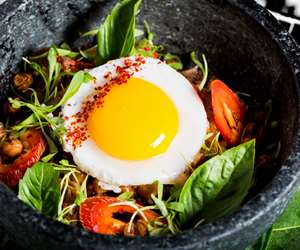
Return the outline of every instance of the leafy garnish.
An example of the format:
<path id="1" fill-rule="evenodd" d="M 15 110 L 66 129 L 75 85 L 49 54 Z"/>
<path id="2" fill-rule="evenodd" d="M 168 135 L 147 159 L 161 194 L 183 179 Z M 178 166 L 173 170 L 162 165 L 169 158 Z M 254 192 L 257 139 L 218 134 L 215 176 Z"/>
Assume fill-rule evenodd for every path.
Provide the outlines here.
<path id="1" fill-rule="evenodd" d="M 36 98 L 31 102 L 25 102 L 20 100 L 9 98 L 9 101 L 12 103 L 13 107 L 19 108 L 20 107 L 26 107 L 31 110 L 33 114 L 32 114 L 20 123 L 14 126 L 12 129 L 18 131 L 24 128 L 36 126 L 38 121 L 38 123 L 42 129 L 46 125 L 51 127 L 53 131 L 60 132 L 63 130 L 62 125 L 62 120 L 49 114 L 53 112 L 62 105 L 76 93 L 82 84 L 88 82 L 94 78 L 88 73 L 83 71 L 78 71 L 73 77 L 63 97 L 58 103 L 54 105 L 50 105 L 40 104 Z M 43 124 L 44 120 L 47 124 Z"/>
<path id="2" fill-rule="evenodd" d="M 203 218 L 209 221 L 231 212 L 238 207 L 245 197 L 252 183 L 254 167 L 255 146 L 255 142 L 253 139 L 252 141 L 245 143 L 226 151 L 222 155 L 218 155 L 212 158 L 197 168 L 184 184 L 180 196 L 179 201 L 184 207 L 184 211 L 179 214 L 180 223 L 185 224 L 191 221 L 191 219 Z"/>
<path id="3" fill-rule="evenodd" d="M 46 215 L 50 216 L 54 216 L 57 212 L 57 207 L 60 197 L 59 183 L 58 179 L 59 175 L 59 171 L 55 170 L 51 164 L 41 162 L 37 162 L 36 164 L 27 170 L 23 178 L 19 184 L 19 192 L 18 196 L 22 201 L 31 206 L 40 212 Z"/>
<path id="4" fill-rule="evenodd" d="M 164 59 L 165 63 L 166 63 L 170 66 L 176 70 L 181 70 L 183 69 L 183 65 L 180 58 L 176 55 L 174 55 L 172 54 L 168 53 L 164 55 Z"/>
<path id="5" fill-rule="evenodd" d="M 190 56 L 191 56 L 191 59 L 197 66 L 201 71 L 202 73 L 202 78 L 201 82 L 198 87 L 201 91 L 204 87 L 207 81 L 208 77 L 208 66 L 206 58 L 204 54 L 202 54 L 202 58 L 203 62 L 202 64 L 199 59 L 197 57 L 195 52 L 192 52 Z"/>
<path id="6" fill-rule="evenodd" d="M 144 20 L 144 24 L 146 32 L 146 36 L 142 39 L 137 41 L 135 44 L 134 51 L 133 49 L 132 55 L 140 55 L 146 57 L 151 57 L 158 58 L 161 56 L 160 53 L 163 49 L 163 47 L 159 45 L 155 45 L 153 42 L 153 40 L 154 34 L 150 31 L 150 27 L 146 20 L 145 22 Z"/>
<path id="7" fill-rule="evenodd" d="M 153 183 L 157 185 L 157 196 L 153 195 L 155 194 L 151 194 L 152 199 L 155 204 L 156 209 L 159 209 L 163 217 L 167 220 L 167 224 L 157 224 L 157 223 L 153 225 L 149 224 L 148 227 L 151 236 L 152 235 L 165 234 L 165 233 L 170 232 L 174 234 L 179 232 L 180 231 L 176 217 L 177 213 L 178 212 L 182 212 L 183 210 L 182 204 L 181 204 L 172 199 L 176 197 L 171 197 L 166 201 L 163 200 L 163 189 L 164 187 L 162 183 L 158 181 L 157 181 Z"/>
<path id="8" fill-rule="evenodd" d="M 80 86 L 84 83 L 86 83 L 94 79 L 88 72 L 80 71 L 79 70 L 73 77 L 70 83 L 61 100 L 55 105 L 53 109 L 55 110 L 56 109 L 64 104 L 79 90 Z"/>
<path id="9" fill-rule="evenodd" d="M 119 195 L 118 198 L 120 201 L 126 201 L 130 200 L 133 196 L 133 192 L 128 192 L 130 191 L 126 192 L 125 192 Z"/>
<path id="10" fill-rule="evenodd" d="M 87 197 L 87 183 L 88 175 L 87 175 L 81 185 L 80 188 L 79 192 L 77 193 L 76 198 L 74 202 L 77 206 L 80 206 L 81 203 L 84 202 L 84 201 Z"/>
<path id="11" fill-rule="evenodd" d="M 107 17 L 104 23 L 101 25 L 97 35 L 97 50 L 98 54 L 97 61 L 98 64 L 102 64 L 110 60 L 130 55 L 134 47 L 135 41 L 135 17 L 139 6 L 142 0 L 123 0 L 122 2 L 118 3 Z"/>

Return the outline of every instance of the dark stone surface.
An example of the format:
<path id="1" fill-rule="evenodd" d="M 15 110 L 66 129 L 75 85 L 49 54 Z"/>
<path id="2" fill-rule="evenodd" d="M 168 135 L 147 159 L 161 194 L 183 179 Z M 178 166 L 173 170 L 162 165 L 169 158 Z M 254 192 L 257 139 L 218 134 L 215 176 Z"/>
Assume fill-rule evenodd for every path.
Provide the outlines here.
<path id="1" fill-rule="evenodd" d="M 250 200 L 239 210 L 231 215 L 197 229 L 186 231 L 180 234 L 160 237 L 135 238 L 135 239 L 97 235 L 85 231 L 79 228 L 67 226 L 46 218 L 19 201 L 13 192 L 0 184 L 0 202 L 1 206 L 0 223 L 10 235 L 11 239 L 28 249 L 192 249 L 243 249 L 257 238 L 275 219 L 280 214 L 300 182 L 299 158 L 300 154 L 299 110 L 300 54 L 299 49 L 288 33 L 280 28 L 276 20 L 267 12 L 250 0 L 229 0 L 225 1 L 191 0 L 144 0 L 139 18 L 139 22 L 145 19 L 151 24 L 157 40 L 171 51 L 184 56 L 192 50 L 199 50 L 205 53 L 212 70 L 222 79 L 241 91 L 256 95 L 263 102 L 271 97 L 279 101 L 281 107 L 277 111 L 281 119 L 281 134 L 282 150 L 280 163 L 282 167 L 273 180 L 255 197 Z M 96 26 L 116 1 L 86 0 L 50 0 L 44 1 L 18 0 L 5 2 L 0 8 L 0 91 L 3 96 L 13 73 L 18 69 L 20 58 L 29 52 L 65 40 L 74 44 L 81 44 L 82 40 L 76 41 L 79 32 Z"/>

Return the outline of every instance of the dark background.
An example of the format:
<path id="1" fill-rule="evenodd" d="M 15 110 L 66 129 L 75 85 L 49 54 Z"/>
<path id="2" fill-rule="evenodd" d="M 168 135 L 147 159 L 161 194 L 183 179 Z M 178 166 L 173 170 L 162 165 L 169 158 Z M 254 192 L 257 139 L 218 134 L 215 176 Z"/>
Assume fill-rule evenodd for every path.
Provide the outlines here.
<path id="1" fill-rule="evenodd" d="M 296 16 L 295 12 L 296 13 L 300 13 L 300 0 L 298 1 L 298 5 L 293 6 L 289 6 L 287 5 L 285 0 L 257 0 L 259 3 L 271 10 L 282 14 L 286 16 L 292 17 L 297 19 L 300 20 L 300 16 Z M 15 245 L 13 241 L 9 238 L 9 236 L 5 234 L 5 230 L 0 226 L 0 249 L 7 250 L 21 250 L 23 249 Z M 296 25 L 292 33 L 292 34 L 296 40 L 300 43 L 300 26 Z M 289 28 L 289 24 L 287 23 L 282 22 L 282 25 L 286 27 L 287 29 Z M 1 3 L 0 6 L 1 8 Z"/>

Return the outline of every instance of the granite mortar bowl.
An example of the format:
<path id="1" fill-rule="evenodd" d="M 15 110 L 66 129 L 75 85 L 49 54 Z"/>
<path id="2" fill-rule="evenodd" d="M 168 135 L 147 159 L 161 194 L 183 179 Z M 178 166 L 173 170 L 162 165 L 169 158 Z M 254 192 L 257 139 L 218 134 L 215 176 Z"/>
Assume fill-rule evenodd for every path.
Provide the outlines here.
<path id="1" fill-rule="evenodd" d="M 67 226 L 46 218 L 18 200 L 14 192 L 0 184 L 0 201 L 1 207 L 0 224 L 20 246 L 30 249 L 220 249 L 243 249 L 254 241 L 276 218 L 281 213 L 300 182 L 300 147 L 299 110 L 300 52 L 292 38 L 284 31 L 270 14 L 252 1 L 246 0 L 229 0 L 225 1 L 191 0 L 144 0 L 139 15 L 139 24 L 145 19 L 152 25 L 152 29 L 156 34 L 156 41 L 166 46 L 169 51 L 185 56 L 191 51 L 198 50 L 206 54 L 211 70 L 232 87 L 255 96 L 263 102 L 270 98 L 279 100 L 279 107 L 276 111 L 280 119 L 280 133 L 282 149 L 278 164 L 280 168 L 273 180 L 264 187 L 259 194 L 252 198 L 238 211 L 215 222 L 193 230 L 188 230 L 179 234 L 158 237 L 132 238 L 113 237 L 93 234 L 78 228 Z M 12 76 L 20 67 L 21 57 L 32 51 L 65 41 L 74 45 L 82 43 L 76 39 L 80 31 L 85 31 L 98 25 L 109 11 L 116 1 L 91 0 L 50 0 L 44 1 L 22 0 L 10 0 L 1 5 L 0 12 L 0 97 L 4 98 Z"/>

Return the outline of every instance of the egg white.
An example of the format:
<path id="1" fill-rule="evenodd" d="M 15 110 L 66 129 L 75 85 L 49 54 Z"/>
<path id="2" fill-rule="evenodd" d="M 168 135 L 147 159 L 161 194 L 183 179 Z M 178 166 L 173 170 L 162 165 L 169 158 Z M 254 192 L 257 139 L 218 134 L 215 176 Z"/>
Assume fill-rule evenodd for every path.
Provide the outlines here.
<path id="1" fill-rule="evenodd" d="M 199 151 L 205 139 L 208 126 L 207 116 L 202 102 L 190 82 L 179 73 L 166 64 L 157 59 L 149 58 L 145 58 L 145 64 L 141 65 L 140 71 L 134 73 L 132 77 L 141 78 L 154 84 L 166 93 L 173 102 L 177 110 L 179 119 L 179 126 L 178 131 L 167 151 L 155 157 L 143 160 L 123 160 L 115 158 L 107 154 L 99 148 L 91 138 L 84 141 L 75 150 L 72 145 L 72 141 L 67 141 L 64 136 L 64 150 L 71 153 L 75 162 L 80 169 L 98 179 L 102 183 L 118 186 L 125 185 L 135 185 L 150 184 L 157 180 L 165 184 L 171 184 L 176 182 L 184 172 L 189 164 L 194 158 Z M 78 91 L 62 108 L 62 112 L 63 116 L 71 117 L 81 110 L 83 104 L 87 97 L 93 94 L 95 87 L 104 85 L 108 82 L 104 75 L 111 71 L 113 77 L 117 76 L 116 69 L 117 65 L 123 67 L 125 58 L 121 58 L 107 63 L 88 71 L 97 80 L 82 84 Z M 71 126 L 72 119 L 67 119 L 64 124 L 67 129 Z M 134 56 L 130 59 L 134 60 Z"/>

